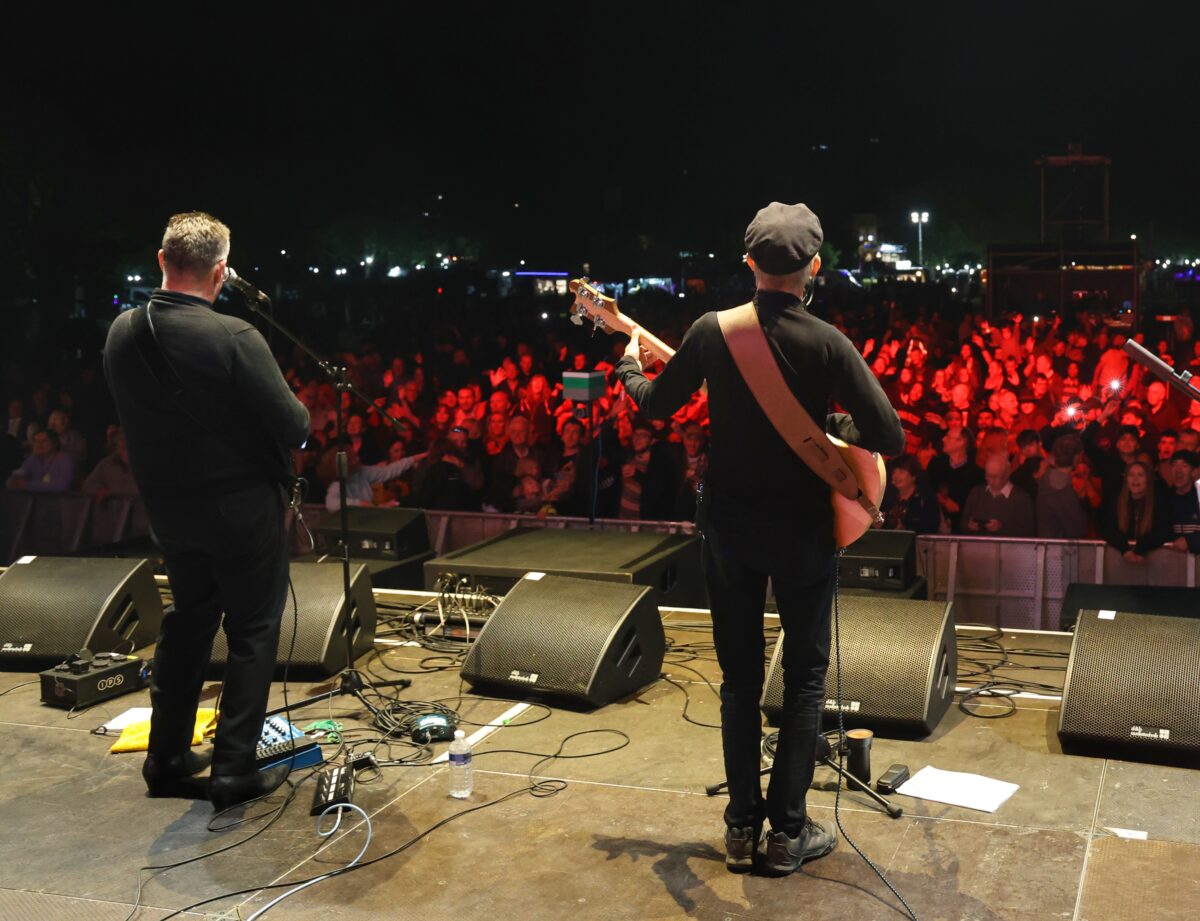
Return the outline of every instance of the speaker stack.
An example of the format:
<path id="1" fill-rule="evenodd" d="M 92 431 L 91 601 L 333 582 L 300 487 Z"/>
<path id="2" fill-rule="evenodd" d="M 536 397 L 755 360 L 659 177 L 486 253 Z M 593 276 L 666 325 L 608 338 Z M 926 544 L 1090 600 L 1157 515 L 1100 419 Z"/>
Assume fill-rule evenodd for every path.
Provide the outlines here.
<path id="1" fill-rule="evenodd" d="M 367 566 L 373 587 L 396 589 L 421 589 L 424 584 L 424 563 L 435 556 L 431 548 L 424 511 L 419 509 L 360 507 L 348 507 L 347 511 L 347 532 L 351 561 Z M 330 550 L 340 551 L 342 544 L 340 513 L 336 512 L 322 517 L 314 532 Z"/>
<path id="2" fill-rule="evenodd" d="M 653 590 L 644 586 L 531 573 L 518 581 L 488 619 L 468 653 L 462 668 L 462 676 L 474 685 L 522 696 L 534 693 L 598 707 L 630 694 L 659 678 L 665 651 L 665 637 Z"/>
<path id="3" fill-rule="evenodd" d="M 37 670 L 60 663 L 85 648 L 94 653 L 107 652 L 129 653 L 155 642 L 164 610 L 149 559 L 114 559 L 72 558 L 38 556 L 24 558 L 11 565 L 0 577 L 0 667 L 9 670 Z"/>
<path id="4" fill-rule="evenodd" d="M 660 606 L 707 608 L 707 594 L 702 573 L 699 537 L 681 534 L 549 528 L 515 528 L 497 536 L 425 562 L 425 589 L 434 590 L 443 575 L 464 576 L 495 594 L 503 594 L 518 583 L 527 572 L 536 571 L 551 575 L 649 586 L 656 592 Z"/>
<path id="5" fill-rule="evenodd" d="M 846 550 L 840 562 L 840 584 L 842 593 L 867 597 L 888 597 L 900 599 L 927 599 L 927 581 L 916 573 L 916 532 L 880 529 L 870 529 Z"/>
<path id="6" fill-rule="evenodd" d="M 957 665 L 956 646 L 951 604 L 942 602 L 898 600 L 872 597 L 848 597 L 843 594 L 839 605 L 843 718 L 847 728 L 867 728 L 903 735 L 928 735 L 938 724 L 954 699 Z M 769 668 L 760 705 L 770 722 L 776 723 L 783 707 L 783 682 L 782 655 L 785 636 L 781 632 Z M 826 724 L 835 723 L 838 709 L 837 661 L 831 652 L 824 711 Z"/>

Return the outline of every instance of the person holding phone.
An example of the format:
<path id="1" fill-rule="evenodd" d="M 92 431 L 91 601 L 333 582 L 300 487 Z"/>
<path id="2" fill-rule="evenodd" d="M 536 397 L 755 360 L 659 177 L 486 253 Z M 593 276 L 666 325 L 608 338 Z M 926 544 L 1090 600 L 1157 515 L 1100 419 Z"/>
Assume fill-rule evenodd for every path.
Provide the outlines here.
<path id="1" fill-rule="evenodd" d="M 970 535 L 1005 537 L 1035 537 L 1035 512 L 1032 498 L 1023 490 L 1011 483 L 1008 457 L 1002 453 L 993 453 L 987 459 L 984 467 L 985 483 L 973 488 L 967 498 L 963 511 L 966 533 Z"/>

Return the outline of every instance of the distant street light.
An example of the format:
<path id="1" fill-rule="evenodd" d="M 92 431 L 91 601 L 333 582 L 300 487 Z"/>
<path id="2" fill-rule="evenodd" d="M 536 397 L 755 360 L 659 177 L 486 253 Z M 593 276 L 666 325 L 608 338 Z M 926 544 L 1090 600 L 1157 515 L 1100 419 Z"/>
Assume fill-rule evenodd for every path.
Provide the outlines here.
<path id="1" fill-rule="evenodd" d="M 925 211 L 919 212 L 911 212 L 911 219 L 912 223 L 916 224 L 918 229 L 918 264 L 924 266 L 923 253 L 923 225 L 929 222 L 929 213 Z"/>

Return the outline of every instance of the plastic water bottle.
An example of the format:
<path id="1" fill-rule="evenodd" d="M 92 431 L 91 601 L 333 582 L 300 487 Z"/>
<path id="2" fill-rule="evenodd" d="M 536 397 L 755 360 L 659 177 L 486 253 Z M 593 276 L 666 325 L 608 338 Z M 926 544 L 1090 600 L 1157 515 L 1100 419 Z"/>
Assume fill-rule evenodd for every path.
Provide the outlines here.
<path id="1" fill-rule="evenodd" d="M 449 748 L 450 795 L 455 798 L 464 799 L 469 797 L 473 789 L 472 760 L 472 751 L 470 745 L 465 738 L 465 732 L 461 730 L 456 730 Z"/>

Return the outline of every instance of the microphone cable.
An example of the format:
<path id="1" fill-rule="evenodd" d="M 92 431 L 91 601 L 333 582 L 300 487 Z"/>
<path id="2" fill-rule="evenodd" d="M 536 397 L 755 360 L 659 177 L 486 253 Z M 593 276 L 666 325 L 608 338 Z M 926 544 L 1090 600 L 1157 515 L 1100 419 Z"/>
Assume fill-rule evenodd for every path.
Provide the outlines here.
<path id="1" fill-rule="evenodd" d="M 844 719 L 842 675 L 840 649 L 839 592 L 841 559 L 845 552 L 845 548 L 839 548 L 835 557 L 833 612 L 836 682 L 838 725 L 838 767 L 843 769 L 843 754 L 846 743 Z M 840 796 L 845 782 L 839 770 L 835 799 L 835 821 L 839 831 L 845 840 L 896 897 L 904 907 L 912 921 L 919 921 L 918 917 L 899 891 L 881 870 L 852 839 L 843 827 L 840 814 Z"/>

